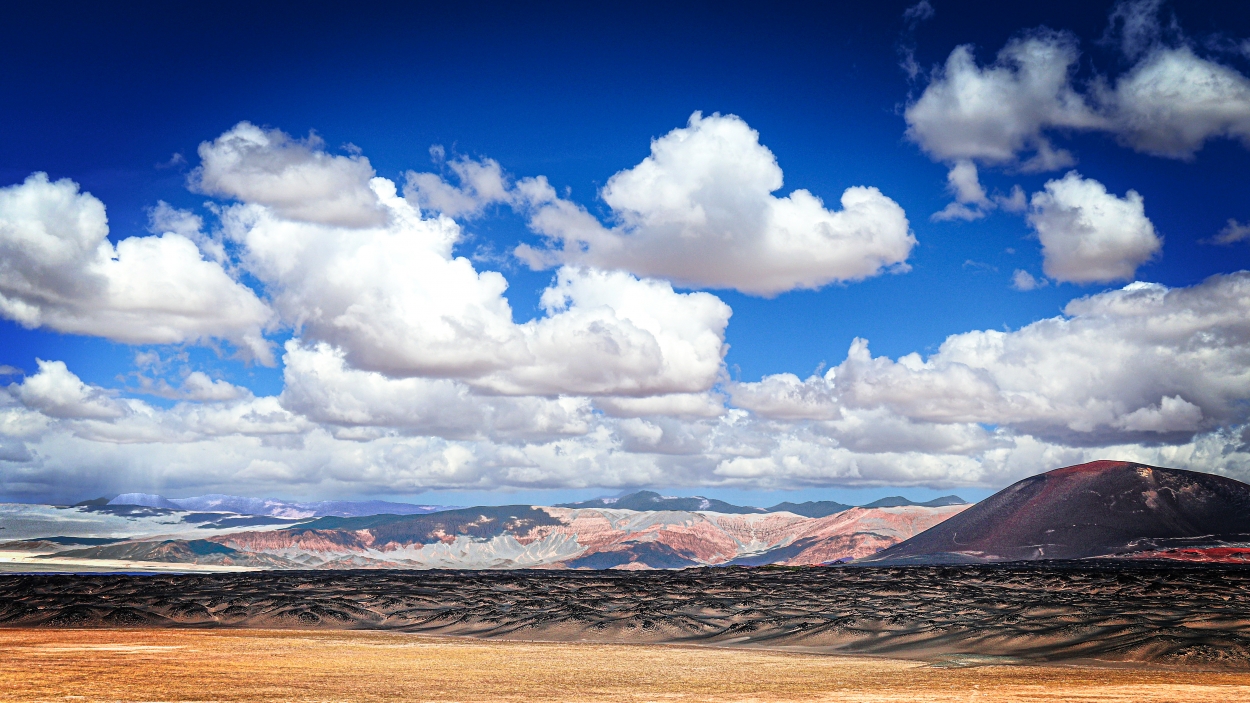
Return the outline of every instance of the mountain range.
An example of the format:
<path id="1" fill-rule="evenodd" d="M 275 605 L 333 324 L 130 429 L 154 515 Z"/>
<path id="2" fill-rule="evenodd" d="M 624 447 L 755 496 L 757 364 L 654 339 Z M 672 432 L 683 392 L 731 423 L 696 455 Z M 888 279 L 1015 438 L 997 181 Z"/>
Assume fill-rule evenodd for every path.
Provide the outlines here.
<path id="1" fill-rule="evenodd" d="M 857 507 L 832 501 L 810 501 L 802 503 L 785 502 L 766 508 L 734 505 L 723 501 L 696 496 L 688 497 L 667 497 L 651 491 L 640 491 L 619 497 L 599 498 L 581 502 L 558 504 L 554 507 L 579 508 L 608 508 L 647 511 L 665 510 L 672 511 L 708 511 L 729 514 L 754 514 L 788 512 L 808 517 L 825 517 Z M 870 508 L 913 506 L 932 507 L 941 507 L 967 504 L 964 500 L 954 494 L 923 502 L 918 502 L 899 496 L 886 497 L 859 507 Z"/>
<path id="2" fill-rule="evenodd" d="M 382 502 L 297 503 L 216 495 L 173 500 L 152 494 L 125 494 L 62 508 L 21 506 L 22 517 L 0 515 L 0 527 L 24 525 L 23 530 L 0 534 L 21 538 L 0 545 L 0 551 L 21 554 L 21 565 L 118 564 L 130 569 L 162 564 L 230 568 L 496 568 L 651 569 L 711 565 L 816 564 L 850 560 L 872 554 L 928 528 L 968 507 L 955 496 L 937 501 L 951 505 L 919 505 L 901 498 L 886 499 L 888 507 L 855 507 L 827 501 L 791 504 L 772 509 L 738 506 L 705 497 L 667 497 L 647 490 L 627 495 L 559 506 L 510 505 L 451 509 Z M 36 512 L 41 522 L 30 522 Z"/>
<path id="3" fill-rule="evenodd" d="M 117 563 L 132 568 L 161 564 L 217 568 L 313 569 L 378 568 L 456 568 L 670 569 L 697 566 L 842 564 L 876 566 L 1094 559 L 1172 560 L 1250 563 L 1250 485 L 1222 476 L 1127 462 L 1099 461 L 1055 470 L 1024 479 L 971 507 L 952 495 L 921 504 L 894 496 L 857 508 L 830 501 L 783 503 L 764 510 L 701 497 L 671 497 L 648 491 L 555 506 L 513 505 L 447 509 L 378 501 L 307 503 L 215 496 L 173 500 L 147 494 L 129 494 L 73 507 L 21 506 L 8 515 L 0 505 L 0 534 L 15 538 L 0 545 L 0 553 L 17 554 L 20 564 Z"/>
<path id="4" fill-rule="evenodd" d="M 291 519 L 329 516 L 356 517 L 385 514 L 410 515 L 454 510 L 457 506 L 421 505 L 376 500 L 366 501 L 332 501 L 294 502 L 271 498 L 255 498 L 218 494 L 171 499 L 156 494 L 126 493 L 110 499 L 101 498 L 82 502 L 79 506 L 112 506 L 120 508 L 134 506 L 158 509 L 233 513 Z M 553 507 L 574 508 L 607 508 L 642 511 L 707 511 L 728 514 L 759 514 L 775 512 L 789 512 L 808 517 L 823 517 L 857 507 L 832 501 L 786 502 L 767 508 L 740 506 L 700 496 L 683 497 L 663 496 L 656 492 L 643 490 L 616 497 L 598 498 L 581 502 L 557 504 Z M 966 504 L 964 500 L 953 494 L 925 502 L 916 502 L 900 496 L 886 497 L 860 507 L 870 508 L 911 506 L 938 507 Z"/>
<path id="5" fill-rule="evenodd" d="M 789 513 L 729 513 L 673 510 L 643 511 L 613 508 L 574 508 L 515 505 L 474 507 L 419 515 L 380 515 L 357 517 L 323 517 L 289 526 L 232 531 L 195 538 L 144 539 L 58 550 L 49 556 L 58 559 L 99 559 L 132 562 L 164 562 L 268 568 L 585 568 L 664 569 L 706 565 L 821 564 L 867 556 L 922 531 L 965 509 L 966 505 L 927 507 L 854 508 L 817 519 Z"/>

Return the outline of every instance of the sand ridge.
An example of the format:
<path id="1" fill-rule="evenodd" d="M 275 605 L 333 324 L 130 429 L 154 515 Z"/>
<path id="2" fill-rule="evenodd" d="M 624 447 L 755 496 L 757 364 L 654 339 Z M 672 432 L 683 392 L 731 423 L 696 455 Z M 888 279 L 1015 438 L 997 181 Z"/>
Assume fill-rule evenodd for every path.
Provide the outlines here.
<path id="1" fill-rule="evenodd" d="M 1004 657 L 1029 662 L 1096 660 L 1219 670 L 1250 670 L 1250 570 L 1243 567 L 1096 563 L 1032 563 L 1001 566 L 874 568 L 698 569 L 664 572 L 562 571 L 322 571 L 134 576 L 0 576 L 0 625 L 11 627 L 175 627 L 393 630 L 505 640 L 586 641 L 605 643 L 677 643 L 930 659 L 956 656 Z"/>

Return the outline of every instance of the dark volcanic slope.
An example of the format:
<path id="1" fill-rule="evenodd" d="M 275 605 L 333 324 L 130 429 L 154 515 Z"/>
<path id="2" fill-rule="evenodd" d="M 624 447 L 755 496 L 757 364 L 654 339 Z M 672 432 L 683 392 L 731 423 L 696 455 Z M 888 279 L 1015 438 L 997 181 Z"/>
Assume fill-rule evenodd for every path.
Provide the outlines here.
<path id="1" fill-rule="evenodd" d="M 1071 559 L 1124 554 L 1176 547 L 1228 544 L 1250 540 L 1250 485 L 1216 475 L 1123 462 L 1099 461 L 1050 471 L 1018 482 L 952 518 L 860 562 L 877 563 L 949 563 L 1043 559 Z"/>
<path id="2" fill-rule="evenodd" d="M 808 501 L 803 503 L 783 502 L 768 508 L 768 512 L 774 512 L 783 511 L 814 518 L 824 517 L 849 510 L 852 506 L 832 501 Z"/>
<path id="3" fill-rule="evenodd" d="M 381 629 L 490 638 L 687 643 L 764 647 L 797 646 L 822 651 L 930 658 L 963 655 L 1009 656 L 1037 662 L 1079 658 L 1250 668 L 1250 570 L 1243 567 L 1036 562 L 1027 564 L 896 568 L 696 569 L 674 572 L 425 571 L 265 572 L 238 574 L 140 576 L 0 576 L 0 627 L 103 627 L 132 626 Z"/>

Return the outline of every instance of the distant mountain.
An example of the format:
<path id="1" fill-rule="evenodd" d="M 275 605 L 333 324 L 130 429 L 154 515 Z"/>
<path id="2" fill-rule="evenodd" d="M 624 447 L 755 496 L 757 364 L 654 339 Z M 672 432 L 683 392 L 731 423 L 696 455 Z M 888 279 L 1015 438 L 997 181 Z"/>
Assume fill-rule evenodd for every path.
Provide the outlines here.
<path id="1" fill-rule="evenodd" d="M 108 501 L 105 505 L 116 506 L 137 506 L 178 510 L 182 510 L 181 506 L 159 495 L 139 493 L 124 493 Z"/>
<path id="2" fill-rule="evenodd" d="M 294 568 L 298 566 L 276 557 L 243 553 L 215 542 L 204 540 L 152 540 L 130 542 L 57 552 L 56 557 L 63 558 L 86 557 L 90 558 L 173 563 L 189 563 L 226 566 L 248 566 L 258 568 Z"/>
<path id="3" fill-rule="evenodd" d="M 427 568 L 479 569 L 486 568 L 662 569 L 712 565 L 817 564 L 838 562 L 871 555 L 958 513 L 964 506 L 933 508 L 914 506 L 874 509 L 852 508 L 827 517 L 811 518 L 789 513 L 725 513 L 710 511 L 629 511 L 606 508 L 570 508 L 517 505 L 473 507 L 421 515 L 379 515 L 356 517 L 324 517 L 286 527 L 240 531 L 192 539 L 149 538 L 62 551 L 39 558 L 120 559 L 230 566 L 333 569 L 372 568 L 422 569 Z"/>
<path id="4" fill-rule="evenodd" d="M 860 507 L 868 508 L 911 506 L 938 507 L 953 505 L 964 505 L 968 502 L 955 495 L 949 495 L 922 502 L 913 501 L 901 496 L 893 496 L 882 498 Z"/>
<path id="5" fill-rule="evenodd" d="M 601 498 L 575 503 L 558 504 L 553 507 L 574 508 L 605 508 L 642 511 L 705 511 L 732 514 L 764 513 L 769 511 L 760 508 L 734 505 L 723 501 L 696 496 L 690 497 L 667 497 L 651 491 L 640 491 L 617 498 Z"/>
<path id="6" fill-rule="evenodd" d="M 1115 461 L 1098 461 L 1059 469 L 1024 479 L 931 529 L 859 562 L 868 565 L 887 563 L 954 563 L 1049 559 L 1076 559 L 1105 556 L 1163 558 L 1171 551 L 1214 549 L 1212 559 L 1226 546 L 1243 546 L 1250 538 L 1250 484 L 1210 474 Z"/>
<path id="7" fill-rule="evenodd" d="M 809 501 L 802 503 L 783 502 L 768 508 L 767 512 L 788 512 L 803 516 L 815 518 L 824 517 L 845 511 L 855 506 L 847 505 L 832 501 Z"/>
<path id="8" fill-rule="evenodd" d="M 667 497 L 651 491 L 639 491 L 624 496 L 611 498 L 600 498 L 574 503 L 557 504 L 553 507 L 579 508 L 605 508 L 644 511 L 668 510 L 683 511 L 705 511 L 732 514 L 745 514 L 779 512 L 789 512 L 807 517 L 825 517 L 856 507 L 832 501 L 783 502 L 766 509 L 748 506 L 739 506 L 722 501 L 699 496 L 687 497 Z M 899 496 L 887 497 L 859 507 L 874 508 L 909 506 L 936 507 L 967 504 L 964 499 L 951 495 L 923 502 L 913 501 Z"/>
<path id="9" fill-rule="evenodd" d="M 117 496 L 106 503 L 110 506 L 138 506 L 174 510 L 206 512 L 221 512 L 292 519 L 332 516 L 350 517 L 385 514 L 402 515 L 424 514 L 445 510 L 449 506 L 419 505 L 381 501 L 329 501 L 295 502 L 274 499 L 254 498 L 217 494 L 177 499 L 168 499 L 156 494 L 128 493 Z M 79 505 L 93 508 L 99 501 L 85 501 Z"/>

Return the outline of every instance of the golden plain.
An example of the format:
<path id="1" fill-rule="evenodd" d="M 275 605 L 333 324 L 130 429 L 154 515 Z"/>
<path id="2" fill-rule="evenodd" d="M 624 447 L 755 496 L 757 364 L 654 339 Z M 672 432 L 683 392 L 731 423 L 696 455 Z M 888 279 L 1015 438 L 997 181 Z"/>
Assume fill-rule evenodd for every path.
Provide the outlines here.
<path id="1" fill-rule="evenodd" d="M 43 701 L 580 701 L 944 701 L 1134 701 L 1250 701 L 1250 673 L 1072 666 L 970 665 L 935 665 L 924 662 L 758 650 L 685 646 L 491 641 L 380 632 L 345 631 L 124 629 L 0 629 L 0 700 Z"/>

